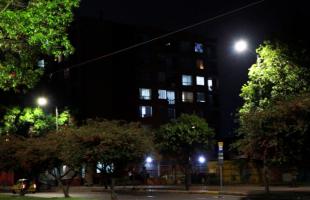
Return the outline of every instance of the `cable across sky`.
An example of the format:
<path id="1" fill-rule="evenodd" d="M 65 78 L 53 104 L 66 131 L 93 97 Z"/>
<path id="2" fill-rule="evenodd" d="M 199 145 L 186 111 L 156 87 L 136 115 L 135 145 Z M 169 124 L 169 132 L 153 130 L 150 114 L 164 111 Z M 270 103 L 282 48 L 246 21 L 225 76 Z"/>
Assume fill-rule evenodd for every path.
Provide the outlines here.
<path id="1" fill-rule="evenodd" d="M 227 16 L 241 11 L 257 5 L 262 3 L 266 0 L 260 0 L 232 10 L 218 15 L 201 21 L 184 27 L 167 33 L 151 39 L 146 41 L 141 42 L 115 51 L 95 58 L 87 60 L 83 62 L 58 70 L 49 74 L 51 76 L 56 73 L 66 70 L 79 67 L 99 60 L 118 54 L 138 47 L 145 45 L 150 43 L 167 37 L 178 33 L 198 26 L 204 24 L 208 23 Z"/>

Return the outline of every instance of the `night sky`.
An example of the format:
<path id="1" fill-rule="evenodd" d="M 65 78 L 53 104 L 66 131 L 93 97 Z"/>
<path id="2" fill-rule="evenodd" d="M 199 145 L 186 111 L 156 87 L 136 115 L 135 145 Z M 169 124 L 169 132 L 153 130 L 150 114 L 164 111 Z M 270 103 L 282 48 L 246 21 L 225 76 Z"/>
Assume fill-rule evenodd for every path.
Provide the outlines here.
<path id="1" fill-rule="evenodd" d="M 191 32 L 202 34 L 218 40 L 218 63 L 220 84 L 222 129 L 221 130 L 221 135 L 232 136 L 233 114 L 236 109 L 241 106 L 242 102 L 239 96 L 240 89 L 247 79 L 248 68 L 255 62 L 255 55 L 248 53 L 242 55 L 238 55 L 233 52 L 232 47 L 234 41 L 240 38 L 248 40 L 251 49 L 254 53 L 256 47 L 265 40 L 273 37 L 302 38 L 310 33 L 305 28 L 310 25 L 309 7 L 305 1 L 274 1 L 267 0 L 255 6 L 239 12 L 189 30 Z M 78 16 L 92 16 L 101 17 L 102 19 L 126 24 L 139 25 L 163 29 L 168 31 L 172 31 L 244 6 L 256 1 L 240 0 L 219 0 L 215 1 L 203 0 L 175 0 L 137 1 L 133 0 L 129 1 L 119 0 L 108 1 L 102 0 L 82 0 L 81 6 L 77 13 Z"/>

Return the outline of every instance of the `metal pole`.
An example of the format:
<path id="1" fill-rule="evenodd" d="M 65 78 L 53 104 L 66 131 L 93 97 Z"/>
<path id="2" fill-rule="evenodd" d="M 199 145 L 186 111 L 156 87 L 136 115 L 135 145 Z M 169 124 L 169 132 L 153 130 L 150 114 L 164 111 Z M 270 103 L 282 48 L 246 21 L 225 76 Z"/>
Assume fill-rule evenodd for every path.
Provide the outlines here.
<path id="1" fill-rule="evenodd" d="M 220 198 L 223 190 L 223 174 L 222 169 L 223 171 L 223 166 L 222 165 L 218 166 L 220 167 Z"/>
<path id="2" fill-rule="evenodd" d="M 55 116 L 56 120 L 55 118 L 56 126 L 56 132 L 58 132 L 58 109 L 56 105 L 55 112 Z"/>

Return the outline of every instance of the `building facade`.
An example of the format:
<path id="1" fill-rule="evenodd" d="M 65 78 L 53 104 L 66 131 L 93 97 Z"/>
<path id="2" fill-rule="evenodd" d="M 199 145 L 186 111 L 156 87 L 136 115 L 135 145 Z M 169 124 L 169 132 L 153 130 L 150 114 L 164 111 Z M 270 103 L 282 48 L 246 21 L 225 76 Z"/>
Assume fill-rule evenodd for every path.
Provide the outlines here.
<path id="1" fill-rule="evenodd" d="M 81 19 L 76 22 L 72 29 L 72 40 L 76 50 L 75 54 L 62 66 L 65 70 L 54 75 L 55 90 L 63 99 L 63 104 L 72 105 L 77 111 L 79 118 L 92 118 L 99 117 L 111 119 L 120 119 L 130 121 L 140 121 L 145 125 L 156 127 L 184 113 L 193 113 L 205 118 L 212 128 L 218 129 L 219 113 L 219 95 L 218 91 L 219 85 L 216 61 L 216 41 L 188 33 L 180 33 L 156 40 L 134 48 L 132 45 L 150 40 L 165 33 L 157 30 L 118 24 L 96 20 Z M 77 67 L 69 68 L 80 64 L 85 63 Z M 120 49 L 125 51 L 117 53 Z"/>

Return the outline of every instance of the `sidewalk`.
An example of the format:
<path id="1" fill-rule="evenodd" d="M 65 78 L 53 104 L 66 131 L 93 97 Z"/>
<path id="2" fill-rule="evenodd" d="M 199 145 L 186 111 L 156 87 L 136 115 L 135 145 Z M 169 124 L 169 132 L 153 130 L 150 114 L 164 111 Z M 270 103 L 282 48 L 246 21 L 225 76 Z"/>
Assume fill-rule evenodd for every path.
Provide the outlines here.
<path id="1" fill-rule="evenodd" d="M 264 193 L 264 187 L 255 185 L 232 185 L 224 186 L 221 192 L 219 186 L 191 186 L 189 191 L 185 190 L 183 185 L 153 185 L 149 186 L 145 185 L 140 185 L 138 186 L 116 186 L 114 190 L 121 192 L 156 192 L 179 193 L 183 193 L 212 194 L 219 195 L 217 194 L 230 195 L 237 195 L 244 196 L 250 194 Z M 290 186 L 271 186 L 270 189 L 271 192 L 310 192 L 310 186 L 288 187 Z M 70 191 L 76 191 L 81 192 L 85 191 L 92 192 L 98 192 L 107 191 L 103 187 L 95 186 L 91 187 L 87 187 L 81 186 L 83 187 L 71 187 Z"/>

